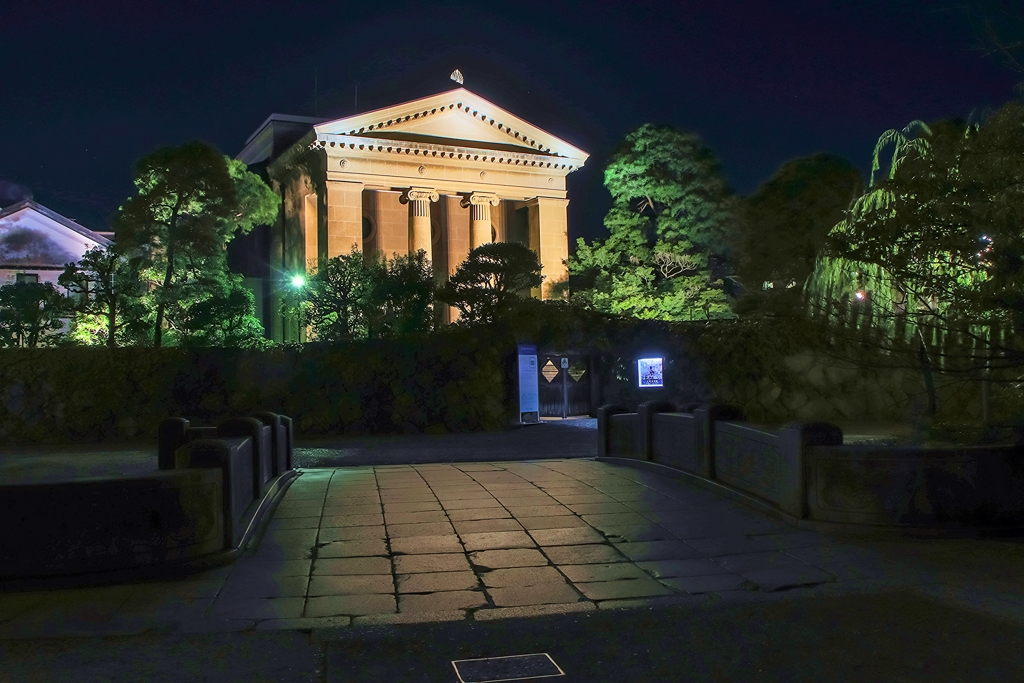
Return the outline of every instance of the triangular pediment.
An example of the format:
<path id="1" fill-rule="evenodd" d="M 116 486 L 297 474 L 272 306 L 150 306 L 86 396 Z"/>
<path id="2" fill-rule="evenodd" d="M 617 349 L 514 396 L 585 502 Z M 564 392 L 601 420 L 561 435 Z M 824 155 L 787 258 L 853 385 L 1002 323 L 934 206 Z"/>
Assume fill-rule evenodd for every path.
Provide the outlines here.
<path id="1" fill-rule="evenodd" d="M 448 92 L 350 117 L 315 125 L 317 136 L 336 135 L 388 139 L 435 144 L 492 149 L 561 157 L 576 160 L 580 166 L 590 156 L 581 150 L 512 114 L 464 88 L 460 88 Z"/>
<path id="2" fill-rule="evenodd" d="M 111 244 L 109 240 L 32 201 L 27 200 L 0 211 L 0 266 L 28 267 L 33 266 L 60 267 L 72 262 L 77 262 L 89 248 Z"/>

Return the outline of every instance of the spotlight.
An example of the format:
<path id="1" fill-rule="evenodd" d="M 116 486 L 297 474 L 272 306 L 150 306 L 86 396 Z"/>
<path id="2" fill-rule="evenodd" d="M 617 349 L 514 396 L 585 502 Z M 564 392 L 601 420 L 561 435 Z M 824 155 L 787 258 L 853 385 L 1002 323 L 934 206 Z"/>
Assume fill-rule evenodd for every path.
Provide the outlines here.
<path id="1" fill-rule="evenodd" d="M 305 278 L 301 275 L 294 275 L 291 279 L 291 285 L 296 288 L 300 288 L 304 286 L 305 282 Z"/>

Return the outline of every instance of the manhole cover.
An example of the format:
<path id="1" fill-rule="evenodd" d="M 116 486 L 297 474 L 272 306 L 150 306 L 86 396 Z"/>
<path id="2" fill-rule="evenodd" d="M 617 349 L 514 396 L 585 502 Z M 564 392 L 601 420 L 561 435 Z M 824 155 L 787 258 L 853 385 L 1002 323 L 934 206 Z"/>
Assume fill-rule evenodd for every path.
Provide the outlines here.
<path id="1" fill-rule="evenodd" d="M 552 362 L 553 361 L 549 360 L 542 368 L 541 373 L 549 383 L 553 381 L 558 375 L 559 371 Z"/>
<path id="2" fill-rule="evenodd" d="M 463 660 L 457 660 L 452 662 L 461 683 L 494 683 L 500 681 L 506 681 L 565 676 L 563 672 L 547 653 Z"/>

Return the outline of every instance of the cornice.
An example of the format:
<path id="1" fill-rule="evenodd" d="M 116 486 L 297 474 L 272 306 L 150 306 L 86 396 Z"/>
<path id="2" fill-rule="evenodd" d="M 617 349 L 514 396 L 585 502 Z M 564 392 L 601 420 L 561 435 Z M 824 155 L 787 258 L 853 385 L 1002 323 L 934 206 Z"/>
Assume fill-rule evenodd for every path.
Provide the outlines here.
<path id="1" fill-rule="evenodd" d="M 514 152 L 490 150 L 483 148 L 462 147 L 336 134 L 317 133 L 316 140 L 309 145 L 310 150 L 322 149 L 333 155 L 345 150 L 398 155 L 409 155 L 425 159 L 435 158 L 498 164 L 514 167 L 527 168 L 543 168 L 565 170 L 567 174 L 578 169 L 582 164 L 567 163 L 575 160 L 559 156 L 540 155 L 529 152 Z"/>

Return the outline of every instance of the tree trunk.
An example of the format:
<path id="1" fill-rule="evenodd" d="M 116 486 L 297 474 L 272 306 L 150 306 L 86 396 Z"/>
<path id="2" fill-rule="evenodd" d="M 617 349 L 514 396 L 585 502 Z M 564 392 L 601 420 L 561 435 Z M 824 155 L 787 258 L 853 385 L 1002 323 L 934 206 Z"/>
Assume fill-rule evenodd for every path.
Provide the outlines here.
<path id="1" fill-rule="evenodd" d="M 934 417 L 937 413 L 937 395 L 933 367 L 924 340 L 920 336 L 920 332 L 918 329 L 919 339 L 919 360 L 924 378 L 926 390 L 928 395 L 928 413 L 929 417 Z"/>
<path id="2" fill-rule="evenodd" d="M 115 335 L 116 327 L 116 303 L 111 303 L 108 310 L 108 338 L 107 345 L 110 349 L 116 347 Z"/>
<path id="3" fill-rule="evenodd" d="M 176 225 L 177 213 L 179 209 L 181 200 L 179 198 L 178 202 L 172 212 L 172 215 L 168 224 L 167 256 L 167 267 L 164 280 L 161 291 L 160 303 L 158 304 L 154 335 L 154 346 L 157 348 L 161 347 L 162 337 L 162 327 L 164 315 L 165 305 L 163 294 L 171 283 L 173 272 L 174 246 L 174 237 L 173 233 Z"/>

